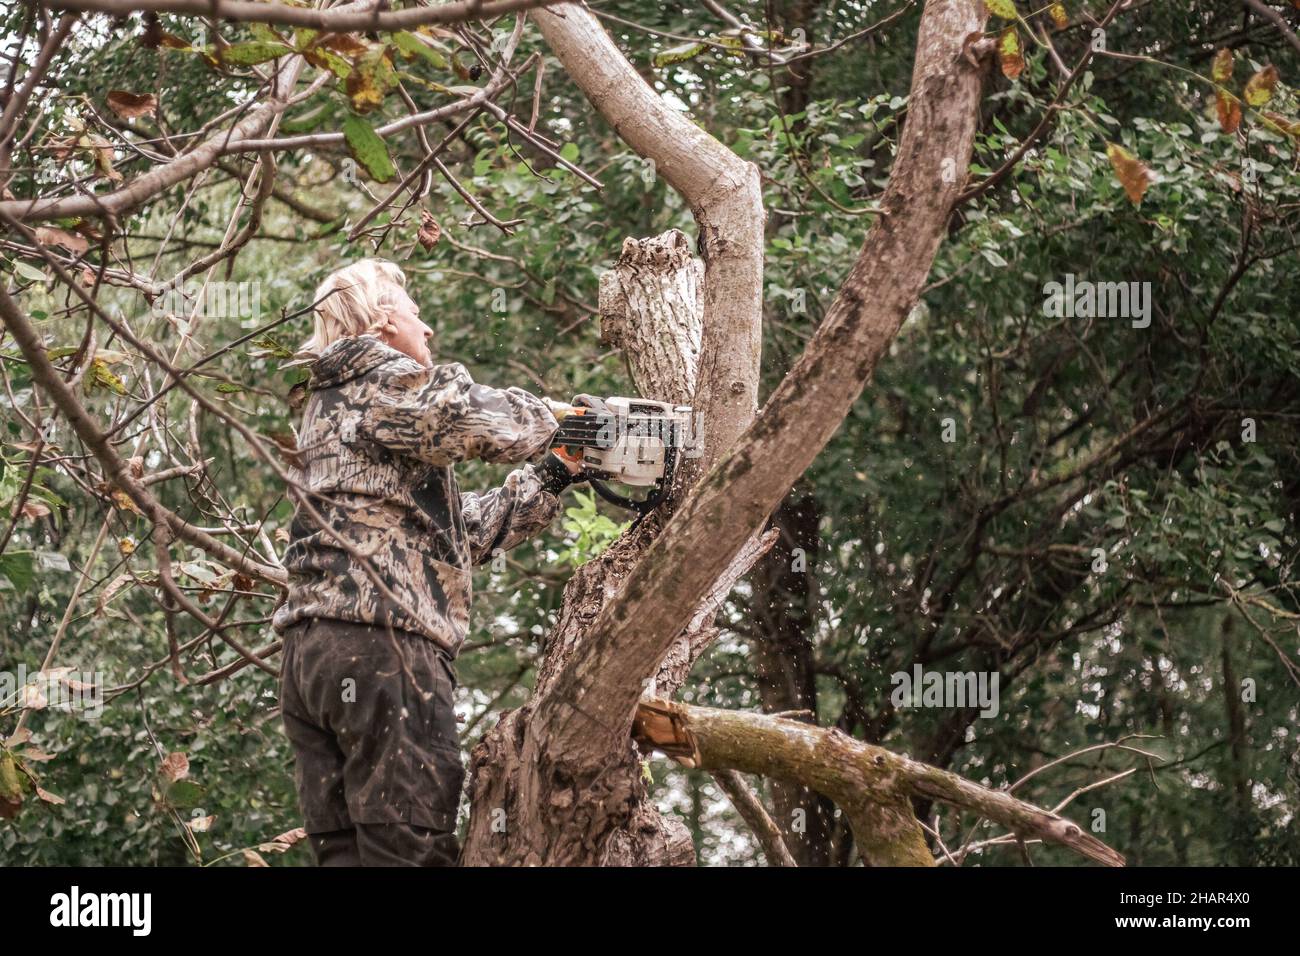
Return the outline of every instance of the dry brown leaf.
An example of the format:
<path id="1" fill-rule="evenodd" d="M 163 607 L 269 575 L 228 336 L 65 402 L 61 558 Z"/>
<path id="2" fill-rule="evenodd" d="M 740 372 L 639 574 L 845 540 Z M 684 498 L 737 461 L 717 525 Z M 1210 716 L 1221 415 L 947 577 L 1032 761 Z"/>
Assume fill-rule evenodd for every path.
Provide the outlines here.
<path id="1" fill-rule="evenodd" d="M 27 498 L 23 503 L 21 510 L 21 518 L 32 520 L 47 516 L 51 513 L 51 509 L 43 502 L 37 499 Z"/>
<path id="2" fill-rule="evenodd" d="M 60 246 L 77 257 L 83 254 L 90 248 L 87 240 L 81 236 L 56 227 L 38 227 L 35 231 L 35 236 L 39 244 L 46 246 Z"/>
<path id="3" fill-rule="evenodd" d="M 1148 167 L 1139 159 L 1123 147 L 1113 143 L 1107 143 L 1107 155 L 1119 181 L 1130 199 L 1135 205 L 1140 203 L 1146 191 L 1152 183 L 1152 175 Z"/>
<path id="4" fill-rule="evenodd" d="M 1219 90 L 1216 96 L 1216 110 L 1219 123 L 1223 131 L 1230 134 L 1236 132 L 1240 125 L 1242 114 L 1240 102 L 1237 97 L 1230 93 Z"/>
<path id="5" fill-rule="evenodd" d="M 133 119 L 141 116 L 154 114 L 157 108 L 157 97 L 152 94 L 136 94 L 121 90 L 110 90 L 106 97 L 107 104 L 116 114 L 125 119 Z"/>
<path id="6" fill-rule="evenodd" d="M 438 243 L 441 233 L 441 227 L 428 210 L 422 210 L 420 227 L 416 238 L 425 250 L 430 250 Z"/>
<path id="7" fill-rule="evenodd" d="M 101 591 L 96 601 L 95 616 L 102 616 L 109 603 L 123 590 L 133 583 L 131 574 L 125 573 L 118 576 Z"/>
<path id="8" fill-rule="evenodd" d="M 359 56 L 369 51 L 370 47 L 363 41 L 350 34 L 342 33 L 328 33 L 316 38 L 314 45 L 327 48 L 346 56 Z"/>
<path id="9" fill-rule="evenodd" d="M 287 848 L 292 846 L 306 838 L 306 832 L 304 827 L 299 827 L 280 834 L 274 837 L 272 842 L 283 845 Z"/>
<path id="10" fill-rule="evenodd" d="M 189 773 L 189 764 L 188 757 L 182 752 L 171 752 L 162 761 L 159 772 L 161 777 L 169 783 L 186 778 Z"/>

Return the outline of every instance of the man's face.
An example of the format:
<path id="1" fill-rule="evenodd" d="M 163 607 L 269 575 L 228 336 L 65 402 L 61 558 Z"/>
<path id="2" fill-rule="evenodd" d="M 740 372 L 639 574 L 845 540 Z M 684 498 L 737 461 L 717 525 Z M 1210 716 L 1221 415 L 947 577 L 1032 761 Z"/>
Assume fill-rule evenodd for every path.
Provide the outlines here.
<path id="1" fill-rule="evenodd" d="M 381 335 L 385 343 L 409 356 L 424 366 L 431 366 L 433 361 L 430 346 L 433 330 L 420 320 L 418 307 L 404 289 L 392 283 L 386 282 L 380 296 L 381 305 L 387 310 L 388 322 Z"/>

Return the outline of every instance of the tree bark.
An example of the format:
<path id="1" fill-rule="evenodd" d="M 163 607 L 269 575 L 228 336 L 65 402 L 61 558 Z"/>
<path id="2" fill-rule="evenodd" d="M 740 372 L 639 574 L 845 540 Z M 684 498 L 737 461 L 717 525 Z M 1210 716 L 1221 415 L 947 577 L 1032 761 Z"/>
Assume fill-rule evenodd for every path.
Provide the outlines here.
<path id="1" fill-rule="evenodd" d="M 704 318 L 698 383 L 692 403 L 704 422 L 706 468 L 731 445 L 753 419 L 757 407 L 763 284 L 764 216 L 758 171 L 661 98 L 632 67 L 592 13 L 574 4 L 559 4 L 531 15 L 568 75 L 624 142 L 654 165 L 654 170 L 689 204 L 699 229 L 698 250 L 705 267 L 703 295 Z"/>
<path id="2" fill-rule="evenodd" d="M 757 318 L 761 301 L 761 219 L 750 214 L 759 201 L 756 172 L 648 90 L 589 13 L 568 5 L 536 15 L 543 33 L 575 81 L 625 140 L 645 156 L 664 149 L 657 169 L 690 200 L 701 227 L 700 249 L 705 260 L 705 323 L 695 405 L 706 413 L 707 462 L 718 460 L 660 535 L 657 520 L 648 519 L 571 580 L 559 624 L 549 637 L 535 695 L 525 707 L 506 716 L 475 750 L 470 767 L 473 806 L 463 859 L 468 863 L 583 864 L 607 862 L 612 836 L 634 821 L 645 801 L 644 783 L 630 737 L 635 709 L 643 689 L 719 579 L 841 422 L 918 296 L 947 223 L 971 150 L 983 72 L 966 43 L 983 25 L 985 12 L 977 0 L 930 0 L 921 19 L 909 114 L 881 214 L 840 294 L 806 352 L 734 448 L 730 440 L 747 419 L 757 378 Z M 864 856 L 897 862 L 924 862 L 930 859 L 906 798 L 891 794 L 874 803 L 856 801 L 847 806 Z M 668 859 L 680 840 L 668 833 L 638 860 Z"/>

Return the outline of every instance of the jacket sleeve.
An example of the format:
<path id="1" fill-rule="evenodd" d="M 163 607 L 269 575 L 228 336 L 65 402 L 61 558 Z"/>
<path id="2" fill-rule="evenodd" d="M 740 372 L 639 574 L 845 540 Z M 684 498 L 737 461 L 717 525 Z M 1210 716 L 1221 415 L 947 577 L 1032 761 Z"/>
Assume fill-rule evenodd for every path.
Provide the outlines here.
<path id="1" fill-rule="evenodd" d="M 519 388 L 498 389 L 475 383 L 460 362 L 424 368 L 411 363 L 410 367 L 384 381 L 366 407 L 368 433 L 374 441 L 394 451 L 440 467 L 475 458 L 494 463 L 524 462 L 546 448 L 559 423 L 540 399 Z"/>
<path id="2" fill-rule="evenodd" d="M 531 463 L 509 473 L 503 486 L 483 493 L 461 493 L 461 510 L 468 535 L 472 565 L 487 563 L 498 550 L 506 551 L 540 532 L 552 521 L 559 509 L 559 497 L 544 489 L 540 479 Z"/>

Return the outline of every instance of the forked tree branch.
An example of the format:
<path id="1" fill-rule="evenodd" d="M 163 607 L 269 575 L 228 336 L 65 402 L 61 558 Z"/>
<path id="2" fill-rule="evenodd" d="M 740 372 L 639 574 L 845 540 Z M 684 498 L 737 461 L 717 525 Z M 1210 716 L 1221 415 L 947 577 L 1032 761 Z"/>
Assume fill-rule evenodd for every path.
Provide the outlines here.
<path id="1" fill-rule="evenodd" d="M 980 0 L 929 0 L 921 18 L 907 122 L 882 204 L 882 216 L 868 235 L 854 267 L 806 351 L 735 446 L 694 489 L 590 630 L 599 636 L 557 676 L 557 691 L 539 703 L 538 716 L 549 723 L 551 747 L 569 754 L 592 753 L 592 735 L 630 728 L 642 681 L 652 674 L 694 610 L 745 542 L 764 521 L 836 431 L 917 299 L 945 230 L 971 154 L 985 67 L 967 57 L 967 39 L 981 31 L 987 14 Z"/>

